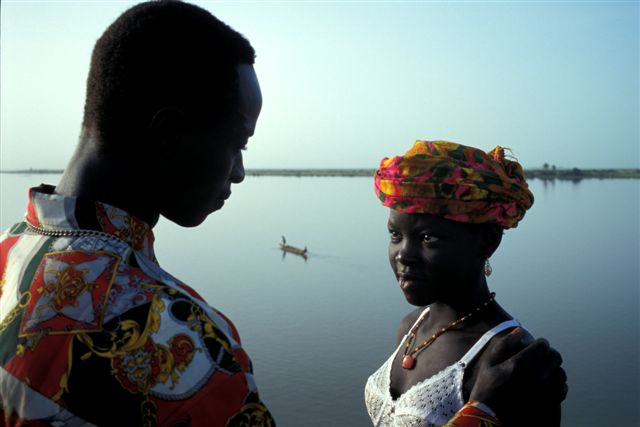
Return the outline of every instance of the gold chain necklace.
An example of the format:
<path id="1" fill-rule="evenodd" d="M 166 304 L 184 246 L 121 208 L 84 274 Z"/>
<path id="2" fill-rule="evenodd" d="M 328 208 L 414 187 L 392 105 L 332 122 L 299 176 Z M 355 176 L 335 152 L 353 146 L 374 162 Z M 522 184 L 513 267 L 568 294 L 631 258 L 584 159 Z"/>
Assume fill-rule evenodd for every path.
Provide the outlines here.
<path id="1" fill-rule="evenodd" d="M 411 330 L 403 353 L 402 364 L 402 368 L 410 370 L 415 366 L 415 355 L 425 348 L 432 344 L 438 337 L 473 315 L 474 313 L 478 312 L 489 304 L 495 300 L 495 293 L 491 293 L 488 300 L 464 316 L 454 321 L 447 326 L 442 328 L 439 330 L 429 338 L 419 345 L 413 348 L 413 350 L 409 351 L 410 345 L 414 342 L 416 335 L 418 329 L 427 316 L 421 317 Z"/>
<path id="2" fill-rule="evenodd" d="M 87 236 L 107 238 L 117 240 L 126 243 L 126 241 L 116 236 L 102 231 L 81 229 L 65 229 L 45 228 L 34 225 L 27 221 L 25 221 L 29 230 L 38 234 L 53 237 L 78 237 Z"/>

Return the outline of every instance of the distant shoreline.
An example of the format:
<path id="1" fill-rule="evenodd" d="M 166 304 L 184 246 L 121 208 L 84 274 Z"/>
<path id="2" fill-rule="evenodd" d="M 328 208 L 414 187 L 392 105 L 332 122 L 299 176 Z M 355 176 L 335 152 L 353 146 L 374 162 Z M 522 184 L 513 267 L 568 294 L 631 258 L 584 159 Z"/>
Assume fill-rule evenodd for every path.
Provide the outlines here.
<path id="1" fill-rule="evenodd" d="M 577 168 L 565 169 L 553 169 L 535 168 L 526 170 L 526 179 L 559 180 L 606 179 L 640 179 L 640 169 L 581 169 Z M 298 177 L 372 177 L 376 169 L 246 169 L 247 176 Z M 59 174 L 63 173 L 63 169 L 27 169 L 25 170 L 0 170 L 0 173 L 7 174 Z"/>

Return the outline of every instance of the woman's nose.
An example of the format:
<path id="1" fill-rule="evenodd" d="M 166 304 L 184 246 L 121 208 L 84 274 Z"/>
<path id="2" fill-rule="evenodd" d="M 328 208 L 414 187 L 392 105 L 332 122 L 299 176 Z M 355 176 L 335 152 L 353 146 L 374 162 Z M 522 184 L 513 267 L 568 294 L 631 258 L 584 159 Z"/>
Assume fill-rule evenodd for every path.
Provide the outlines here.
<path id="1" fill-rule="evenodd" d="M 411 263 L 416 260 L 417 252 L 415 246 L 408 240 L 410 239 L 405 239 L 402 243 L 395 257 L 396 262 L 399 262 L 406 265 Z"/>
<path id="2" fill-rule="evenodd" d="M 245 171 L 243 163 L 243 159 L 242 152 L 239 152 L 235 158 L 231 173 L 230 180 L 232 183 L 236 184 L 240 183 L 244 180 L 245 176 Z"/>

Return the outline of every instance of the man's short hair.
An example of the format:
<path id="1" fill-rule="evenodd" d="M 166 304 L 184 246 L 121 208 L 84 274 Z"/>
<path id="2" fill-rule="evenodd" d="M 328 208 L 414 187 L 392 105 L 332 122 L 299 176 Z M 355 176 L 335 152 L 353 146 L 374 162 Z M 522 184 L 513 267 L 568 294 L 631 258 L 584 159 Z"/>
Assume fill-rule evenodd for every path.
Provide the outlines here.
<path id="1" fill-rule="evenodd" d="M 223 114 L 233 105 L 237 86 L 236 66 L 243 63 L 254 64 L 255 51 L 243 36 L 202 8 L 175 0 L 143 2 L 127 10 L 111 24 L 97 41 L 93 51 L 88 79 L 82 132 L 99 142 L 106 149 L 124 140 L 130 140 L 150 124 L 155 113 L 165 107 L 175 107 L 198 114 Z"/>

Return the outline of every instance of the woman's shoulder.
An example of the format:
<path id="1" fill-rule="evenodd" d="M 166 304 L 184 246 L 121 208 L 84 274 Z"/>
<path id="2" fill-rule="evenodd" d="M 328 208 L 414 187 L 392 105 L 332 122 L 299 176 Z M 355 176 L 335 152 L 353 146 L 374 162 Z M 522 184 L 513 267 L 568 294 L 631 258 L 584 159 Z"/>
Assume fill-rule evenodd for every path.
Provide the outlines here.
<path id="1" fill-rule="evenodd" d="M 509 334 L 513 333 L 517 328 L 521 337 L 520 342 L 525 346 L 529 344 L 535 340 L 535 338 L 516 318 L 509 319 L 515 323 L 503 329 L 492 337 L 492 340 L 499 340 Z M 504 323 L 505 323 L 510 320 L 505 320 Z"/>
<path id="2" fill-rule="evenodd" d="M 518 322 L 514 325 L 510 325 L 494 335 L 490 339 L 479 351 L 470 364 L 466 369 L 464 377 L 464 388 L 463 397 L 468 398 L 476 379 L 480 369 L 485 366 L 487 361 L 491 359 L 492 355 L 500 346 L 502 341 L 510 334 L 519 329 L 520 338 L 519 339 L 519 345 L 515 346 L 512 353 L 504 353 L 503 360 L 513 356 L 519 351 L 523 349 L 529 344 L 534 341 L 534 336 Z M 515 319 L 503 319 L 500 323 L 506 322 Z"/>
<path id="3" fill-rule="evenodd" d="M 508 335 L 514 333 L 515 329 L 519 329 L 520 340 L 520 345 L 516 352 L 522 349 L 535 340 L 531 333 L 525 328 L 515 319 L 512 318 L 508 319 L 502 319 L 491 327 L 489 327 L 484 335 L 490 334 L 489 340 L 485 342 L 484 346 L 480 349 L 475 357 L 474 368 L 482 365 L 481 361 L 487 358 L 491 357 L 491 348 L 496 345 Z M 495 333 L 491 334 L 490 329 L 494 328 L 500 328 Z M 508 355 L 512 356 L 516 353 Z"/>
<path id="4" fill-rule="evenodd" d="M 401 321 L 398 329 L 397 338 L 398 344 L 403 339 L 404 335 L 408 333 L 410 329 L 414 324 L 426 308 L 427 307 L 418 307 L 407 314 Z"/>

